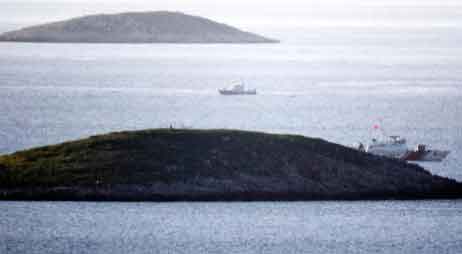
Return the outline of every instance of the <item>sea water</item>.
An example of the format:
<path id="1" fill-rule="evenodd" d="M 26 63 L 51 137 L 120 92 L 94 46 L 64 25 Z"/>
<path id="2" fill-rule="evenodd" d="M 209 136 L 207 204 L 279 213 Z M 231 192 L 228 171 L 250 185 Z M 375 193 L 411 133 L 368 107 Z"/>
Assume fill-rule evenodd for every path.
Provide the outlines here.
<path id="1" fill-rule="evenodd" d="M 444 253 L 460 253 L 462 249 L 462 201 L 393 201 L 375 202 L 240 202 L 222 203 L 218 202 L 204 203 L 98 203 L 76 202 L 0 202 L 0 253 L 10 254 L 23 253 L 86 253 L 90 254 L 161 253 L 337 253 L 417 253 L 421 254 Z"/>

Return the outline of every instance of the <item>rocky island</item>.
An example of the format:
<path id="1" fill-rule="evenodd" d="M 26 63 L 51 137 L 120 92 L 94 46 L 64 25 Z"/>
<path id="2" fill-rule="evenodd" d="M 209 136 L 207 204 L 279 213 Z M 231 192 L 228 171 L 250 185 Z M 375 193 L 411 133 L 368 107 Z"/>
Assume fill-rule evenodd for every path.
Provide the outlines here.
<path id="1" fill-rule="evenodd" d="M 0 200 L 109 200 L 132 201 L 172 201 L 185 200 L 189 201 L 248 200 L 334 200 L 462 198 L 462 184 L 453 180 L 433 175 L 419 166 L 401 161 L 374 156 L 323 140 L 294 135 L 286 135 L 230 130 L 155 129 L 151 130 L 112 133 L 69 142 L 22 151 L 0 157 Z"/>
<path id="2" fill-rule="evenodd" d="M 133 12 L 107 15 L 105 14 L 85 16 L 68 20 L 29 27 L 18 30 L 5 33 L 0 35 L 0 41 L 31 42 L 83 43 L 273 43 L 278 41 L 255 34 L 242 31 L 236 28 L 207 19 L 195 16 L 187 15 L 179 12 L 158 11 L 154 12 Z"/>

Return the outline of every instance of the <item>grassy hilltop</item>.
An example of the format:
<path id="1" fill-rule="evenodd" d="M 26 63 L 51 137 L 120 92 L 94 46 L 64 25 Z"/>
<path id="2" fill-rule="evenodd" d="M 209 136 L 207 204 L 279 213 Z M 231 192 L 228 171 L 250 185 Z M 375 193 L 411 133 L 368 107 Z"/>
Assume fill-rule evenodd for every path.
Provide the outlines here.
<path id="1" fill-rule="evenodd" d="M 449 179 L 433 175 L 419 166 L 391 159 L 381 158 L 322 140 L 293 135 L 281 135 L 231 130 L 212 130 L 154 129 L 150 130 L 112 133 L 69 142 L 22 151 L 0 157 L 0 199 L 71 200 L 152 200 L 156 201 L 173 200 L 307 200 L 330 199 L 363 199 L 462 198 L 462 184 Z"/>

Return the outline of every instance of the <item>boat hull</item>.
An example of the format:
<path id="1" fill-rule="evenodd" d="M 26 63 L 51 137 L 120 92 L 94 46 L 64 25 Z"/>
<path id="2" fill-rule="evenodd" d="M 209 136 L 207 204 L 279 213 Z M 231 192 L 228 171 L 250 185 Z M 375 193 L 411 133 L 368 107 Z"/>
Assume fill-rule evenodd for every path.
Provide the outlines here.
<path id="1" fill-rule="evenodd" d="M 242 91 L 237 92 L 235 91 L 223 90 L 219 90 L 219 93 L 222 95 L 257 95 L 256 90 Z"/>
<path id="2" fill-rule="evenodd" d="M 387 146 L 381 145 L 369 146 L 366 148 L 366 152 L 376 155 L 381 156 L 392 158 L 400 158 L 407 154 L 409 150 L 408 149 L 406 145 L 402 144 L 398 144 L 394 145 L 391 145 Z"/>
<path id="3" fill-rule="evenodd" d="M 439 150 L 427 150 L 423 151 L 410 151 L 404 155 L 401 159 L 403 160 L 410 161 L 432 161 L 439 162 L 446 158 L 450 152 L 451 151 Z"/>

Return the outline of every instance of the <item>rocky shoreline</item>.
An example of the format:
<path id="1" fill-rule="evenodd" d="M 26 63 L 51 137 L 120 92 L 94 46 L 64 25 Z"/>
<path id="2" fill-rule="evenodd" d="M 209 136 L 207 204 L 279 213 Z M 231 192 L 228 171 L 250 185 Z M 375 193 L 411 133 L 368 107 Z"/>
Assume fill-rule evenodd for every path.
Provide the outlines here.
<path id="1" fill-rule="evenodd" d="M 261 201 L 324 200 L 373 200 L 396 199 L 449 199 L 462 197 L 462 184 L 453 180 L 434 175 L 419 166 L 401 161 L 374 156 L 319 139 L 293 135 L 284 135 L 232 130 L 189 130 L 155 129 L 151 130 L 111 133 L 51 146 L 42 147 L 0 156 L 0 200 L 64 200 L 87 201 Z"/>

